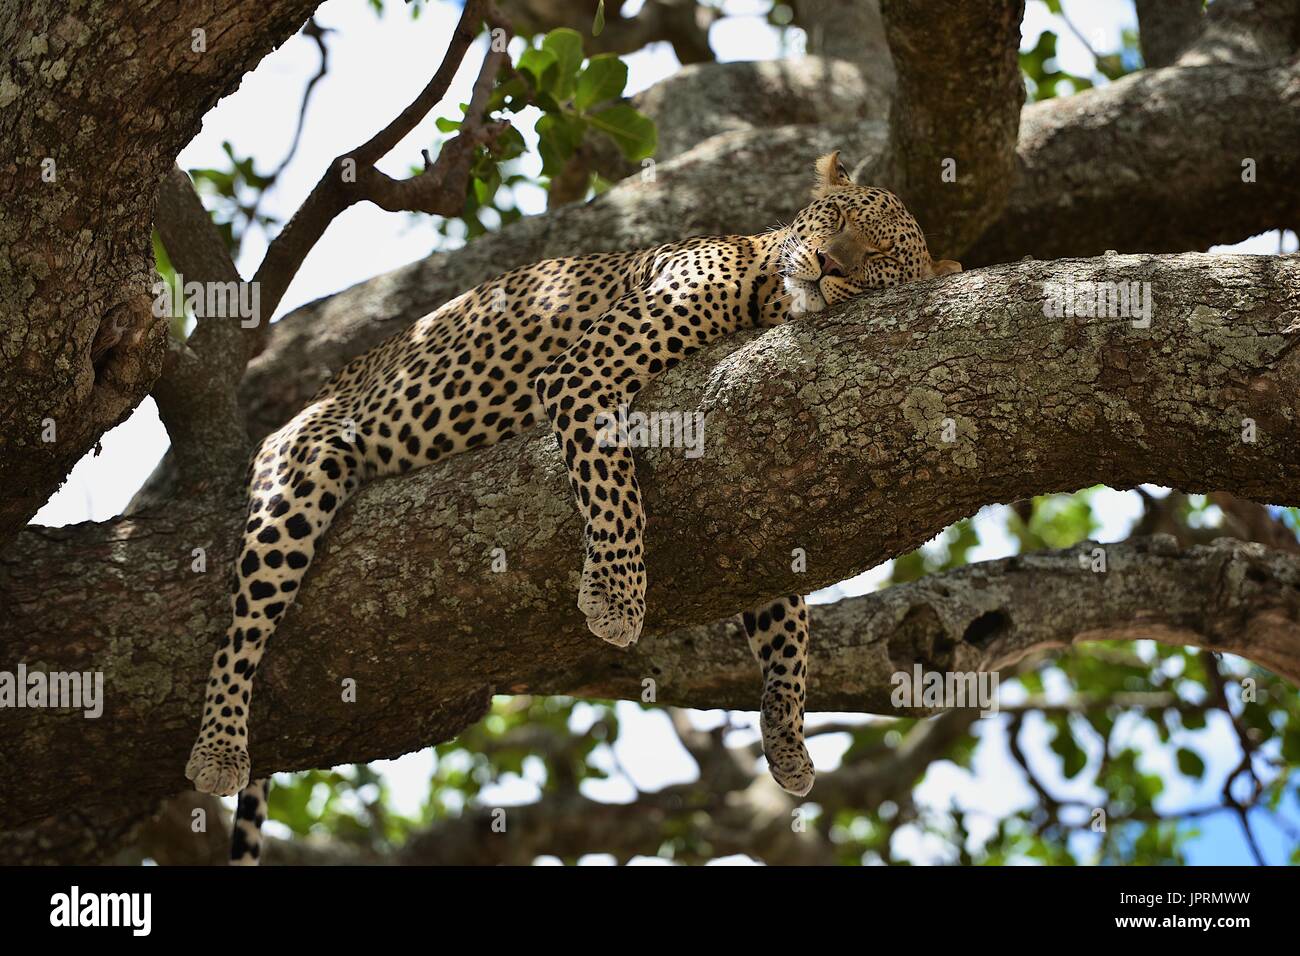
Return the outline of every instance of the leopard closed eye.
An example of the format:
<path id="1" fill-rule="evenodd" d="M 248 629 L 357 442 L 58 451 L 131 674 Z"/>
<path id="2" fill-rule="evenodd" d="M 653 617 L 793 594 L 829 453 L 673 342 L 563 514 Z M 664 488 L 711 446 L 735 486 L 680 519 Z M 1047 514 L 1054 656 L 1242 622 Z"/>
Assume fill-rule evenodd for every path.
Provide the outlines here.
<path id="1" fill-rule="evenodd" d="M 757 236 L 695 237 L 640 251 L 557 258 L 514 269 L 461 295 L 345 367 L 297 416 L 262 442 L 250 465 L 247 515 L 231 599 L 232 621 L 214 656 L 200 730 L 185 771 L 198 790 L 226 796 L 241 791 L 232 850 L 233 863 L 255 863 L 260 853 L 259 827 L 265 815 L 266 781 L 249 782 L 248 723 L 252 683 L 269 639 L 291 604 L 323 535 L 345 500 L 370 478 L 412 470 L 453 454 L 498 443 L 546 419 L 555 431 L 585 528 L 585 560 L 577 601 L 592 633 L 617 646 L 631 645 L 641 634 L 645 613 L 644 515 L 630 448 L 599 440 L 597 422 L 630 402 L 651 380 L 712 341 L 740 329 L 774 325 L 877 288 L 960 271 L 958 263 L 932 260 L 920 227 L 895 196 L 883 189 L 855 186 L 833 152 L 817 161 L 812 200 L 787 227 Z M 800 796 L 811 789 L 814 771 L 802 738 L 807 677 L 808 613 L 801 596 L 789 594 L 743 615 L 744 626 L 765 682 L 760 711 L 765 753 L 777 784 Z"/>

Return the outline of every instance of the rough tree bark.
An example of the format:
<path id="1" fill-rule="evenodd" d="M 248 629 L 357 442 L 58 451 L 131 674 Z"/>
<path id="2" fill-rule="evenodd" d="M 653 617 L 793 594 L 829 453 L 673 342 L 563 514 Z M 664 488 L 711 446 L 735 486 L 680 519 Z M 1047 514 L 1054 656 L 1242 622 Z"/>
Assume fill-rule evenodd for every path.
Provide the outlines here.
<path id="1" fill-rule="evenodd" d="M 1150 68 L 1170 65 L 1200 34 L 1203 24 L 1204 0 L 1135 0 L 1135 9 L 1139 23 L 1139 40 L 1145 66 Z"/>
<path id="2" fill-rule="evenodd" d="M 1164 252 L 1207 248 L 1214 244 L 1235 242 L 1272 229 L 1291 229 L 1300 219 L 1300 68 L 1292 64 L 1277 66 L 1178 66 L 1132 74 L 1105 87 L 1028 107 L 1023 113 L 1018 150 L 1019 167 L 1006 209 L 963 257 L 967 264 L 986 264 L 1028 255 L 1045 258 L 1099 254 L 1107 250 Z"/>
<path id="3" fill-rule="evenodd" d="M 1018 58 L 1020 26 L 1024 13 L 1024 0 L 1011 0 L 974 4 L 959 0 L 917 4 L 899 0 L 884 0 L 882 11 L 897 75 L 897 94 L 891 112 L 890 160 L 885 180 L 924 226 L 931 251 L 936 258 L 957 257 L 977 238 L 1005 205 L 1015 166 L 1019 113 L 1026 94 Z M 956 63 L 956 68 L 935 68 L 936 63 Z"/>
<path id="4" fill-rule="evenodd" d="M 252 741 L 256 773 L 391 756 L 451 736 L 482 714 L 491 691 L 619 695 L 655 676 L 664 701 L 701 706 L 752 706 L 758 677 L 743 675 L 744 646 L 677 628 L 720 619 L 773 594 L 824 586 L 907 551 L 983 504 L 1102 483 L 1121 488 L 1149 480 L 1190 490 L 1222 490 L 1282 504 L 1300 504 L 1300 349 L 1300 259 L 1186 255 L 1004 266 L 872 295 L 806 321 L 721 343 L 654 384 L 640 408 L 705 412 L 706 454 L 689 461 L 664 448 L 637 454 L 648 509 L 651 636 L 632 654 L 620 654 L 589 637 L 573 605 L 581 533 L 552 440 L 541 433 L 367 487 L 341 515 L 259 679 Z M 103 670 L 110 700 L 103 718 L 8 710 L 0 715 L 4 772 L 25 782 L 0 800 L 0 825 L 13 826 L 129 791 L 151 798 L 177 790 L 211 647 L 226 622 L 225 584 L 240 511 L 233 500 L 220 507 L 184 502 L 106 524 L 28 530 L 0 564 L 0 596 L 13 613 L 0 627 L 0 641 L 19 657 L 58 670 Z M 1184 603 L 1176 603 L 1155 559 L 1127 605 L 1116 587 L 1114 616 L 1079 633 L 1129 633 L 1232 650 L 1290 675 L 1299 674 L 1293 556 L 1247 551 L 1241 561 L 1212 560 Z M 917 660 L 942 664 L 972 634 L 987 664 L 1003 662 L 1033 645 L 1013 635 L 1038 633 L 994 601 L 872 624 L 852 637 L 867 650 L 855 655 L 826 630 L 810 690 L 812 708 L 880 708 L 890 671 Z M 1051 319 L 1044 317 L 1044 282 L 1150 281 L 1156 302 L 1151 328 L 1135 328 L 1129 319 Z M 340 703 L 340 680 L 358 681 L 358 703 Z M 504 548 L 509 572 L 490 573 L 493 548 Z M 190 570 L 194 547 L 207 548 L 208 572 Z M 807 574 L 792 569 L 794 548 L 807 552 Z M 1246 418 L 1255 422 L 1254 441 L 1242 441 Z M 58 767 L 38 755 L 61 753 Z"/>
<path id="5" fill-rule="evenodd" d="M 961 258 L 967 267 L 1023 258 L 1098 255 L 1108 250 L 1165 252 L 1204 248 L 1300 223 L 1300 67 L 1293 65 L 1262 68 L 1178 67 L 1140 73 L 1098 90 L 1029 106 L 1022 114 L 1016 183 L 1005 209 Z M 658 163 L 653 181 L 634 176 L 587 205 L 569 206 L 526 220 L 454 252 L 439 253 L 300 308 L 273 325 L 267 350 L 252 363 L 240 391 L 252 434 L 262 437 L 292 416 L 334 371 L 359 354 L 454 296 L 507 268 L 549 256 L 648 246 L 687 234 L 757 232 L 791 217 L 807 198 L 808 167 L 816 156 L 839 147 L 861 182 L 881 181 L 889 127 L 874 116 L 844 124 L 802 125 L 799 92 L 830 71 L 852 69 L 812 58 L 779 65 L 791 110 L 747 126 L 741 112 L 707 107 L 708 91 L 727 70 L 753 74 L 749 64 L 713 64 L 669 82 L 671 96 L 648 93 L 637 103 L 653 115 L 656 103 L 671 102 L 694 116 L 693 131 L 725 131 Z M 1256 181 L 1242 182 L 1242 159 L 1255 159 Z M 864 94 L 876 89 L 860 79 Z"/>
<path id="6" fill-rule="evenodd" d="M 154 276 L 150 231 L 154 209 L 154 185 L 162 180 L 180 149 L 197 133 L 202 116 L 272 49 L 300 27 L 319 0 L 221 2 L 41 0 L 0 4 L 0 205 L 0 422 L 0 543 L 9 539 L 60 485 L 74 464 L 148 393 L 161 369 L 166 343 L 166 318 L 153 315 L 148 292 Z"/>

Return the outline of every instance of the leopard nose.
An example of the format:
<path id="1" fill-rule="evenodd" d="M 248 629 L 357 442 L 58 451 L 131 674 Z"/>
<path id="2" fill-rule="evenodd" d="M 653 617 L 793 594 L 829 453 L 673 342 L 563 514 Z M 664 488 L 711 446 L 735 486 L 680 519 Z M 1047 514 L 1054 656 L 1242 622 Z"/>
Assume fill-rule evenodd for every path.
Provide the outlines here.
<path id="1" fill-rule="evenodd" d="M 843 277 L 845 274 L 839 263 L 824 250 L 818 250 L 817 255 L 818 262 L 823 277 L 828 276 L 836 276 Z"/>

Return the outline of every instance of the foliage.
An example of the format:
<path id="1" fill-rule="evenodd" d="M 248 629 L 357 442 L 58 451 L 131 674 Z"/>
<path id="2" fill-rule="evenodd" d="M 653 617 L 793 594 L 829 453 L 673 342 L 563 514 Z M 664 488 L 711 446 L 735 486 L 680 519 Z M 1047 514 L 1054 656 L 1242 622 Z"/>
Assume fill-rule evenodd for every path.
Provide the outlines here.
<path id="1" fill-rule="evenodd" d="M 627 65 L 614 54 L 600 54 L 584 61 L 582 36 L 572 29 L 558 28 L 527 44 L 519 54 L 512 69 L 503 73 L 489 100 L 488 113 L 519 123 L 531 114 L 538 114 L 533 128 L 541 161 L 541 185 L 545 186 L 562 172 L 589 135 L 609 137 L 628 162 L 638 162 L 653 155 L 658 140 L 653 122 L 621 99 L 627 80 Z M 472 180 L 461 221 L 470 240 L 488 231 L 481 214 L 489 209 L 503 225 L 519 217 L 519 210 L 508 193 L 517 184 L 534 181 L 520 172 L 516 162 L 526 151 L 524 139 L 513 126 L 502 148 L 492 154 L 482 149 L 472 169 Z M 451 135 L 460 127 L 460 120 L 438 119 L 438 130 Z"/>
<path id="2" fill-rule="evenodd" d="M 257 173 L 252 156 L 238 157 L 230 141 L 224 141 L 222 146 L 230 165 L 226 168 L 195 168 L 188 171 L 190 176 L 233 256 L 237 256 L 245 233 L 252 224 L 267 230 L 280 224 L 277 219 L 259 211 L 263 194 L 274 182 L 274 177 Z"/>
<path id="3" fill-rule="evenodd" d="M 463 213 L 452 220 L 436 219 L 439 232 L 446 237 L 472 239 L 521 217 L 512 191 L 525 183 L 546 190 L 588 138 L 608 137 L 627 162 L 639 162 L 653 155 L 658 141 L 653 122 L 622 99 L 627 81 L 627 65 L 613 53 L 585 58 L 581 33 L 562 27 L 545 34 L 515 40 L 519 51 L 498 78 L 486 111 L 492 119 L 505 120 L 512 124 L 493 149 L 478 147 L 472 163 Z M 224 142 L 227 167 L 190 169 L 189 173 L 235 257 L 250 227 L 272 232 L 282 223 L 260 210 L 266 193 L 275 185 L 281 165 L 275 173 L 259 173 L 254 157 L 237 155 L 230 142 Z M 461 104 L 461 119 L 438 118 L 436 128 L 449 138 L 459 129 L 468 104 Z M 530 155 L 541 159 L 541 177 L 527 176 L 520 161 Z M 531 120 L 537 143 L 530 151 L 519 128 Z M 587 173 L 587 190 L 598 186 L 594 172 Z M 412 17 L 419 17 L 420 2 L 409 5 Z M 377 13 L 383 10 L 382 0 L 371 0 Z M 413 176 L 423 167 L 411 166 Z"/>
<path id="4" fill-rule="evenodd" d="M 1120 50 L 1104 52 L 1094 47 L 1093 42 L 1079 34 L 1067 18 L 1068 11 L 1063 9 L 1061 0 L 1039 0 L 1073 32 L 1094 57 L 1094 72 L 1090 77 L 1063 71 L 1057 60 L 1058 33 L 1045 29 L 1039 36 L 1033 47 L 1020 53 L 1020 68 L 1026 79 L 1028 98 L 1033 101 L 1046 99 L 1090 89 L 1100 81 L 1113 81 L 1139 68 L 1141 64 L 1137 32 L 1127 29 L 1123 31 Z"/>

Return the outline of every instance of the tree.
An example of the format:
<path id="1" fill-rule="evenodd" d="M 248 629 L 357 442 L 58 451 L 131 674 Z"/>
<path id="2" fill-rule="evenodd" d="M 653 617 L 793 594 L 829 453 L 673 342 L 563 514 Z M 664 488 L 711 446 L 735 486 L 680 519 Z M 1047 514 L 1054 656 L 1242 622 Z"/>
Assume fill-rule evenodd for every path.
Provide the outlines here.
<path id="1" fill-rule="evenodd" d="M 330 221 L 359 200 L 463 222 L 472 241 L 252 329 L 205 320 L 184 341 L 152 307 L 151 223 L 159 237 L 158 268 L 208 283 L 239 281 L 230 250 L 261 211 L 240 198 L 275 182 L 245 156 L 193 177 L 226 196 L 215 224 L 174 159 L 206 111 L 271 49 L 301 28 L 327 52 L 311 3 L 230 3 L 209 16 L 160 9 L 144 21 L 126 0 L 99 9 L 36 1 L 0 4 L 3 160 L 0 277 L 5 383 L 0 635 L 15 659 L 59 671 L 102 671 L 114 702 L 101 719 L 0 709 L 0 768 L 23 785 L 0 791 L 0 847 L 6 860 L 198 859 L 211 851 L 185 828 L 192 809 L 216 804 L 179 791 L 211 649 L 226 621 L 225 583 L 241 518 L 239 485 L 250 444 L 284 422 L 339 365 L 457 293 L 513 265 L 573 252 L 646 246 L 690 233 L 759 231 L 800 208 L 813 157 L 839 147 L 859 180 L 894 188 L 927 228 L 934 256 L 961 258 L 969 272 L 941 284 L 880 291 L 807 321 L 722 342 L 654 384 L 637 406 L 706 412 L 712 453 L 687 467 L 665 449 L 637 455 L 650 521 L 650 633 L 623 655 L 586 635 L 572 600 L 580 560 L 563 468 L 543 432 L 364 490 L 336 524 L 261 676 L 253 743 L 254 773 L 362 762 L 456 739 L 476 768 L 464 780 L 443 767 L 423 820 L 395 821 L 375 799 L 362 814 L 334 812 L 335 841 L 278 844 L 270 859 L 528 860 L 537 855 L 672 853 L 685 861 L 740 851 L 775 862 L 894 858 L 891 835 L 918 821 L 948 839 L 958 859 L 1070 858 L 1066 835 L 1105 811 L 1102 859 L 1177 860 L 1185 833 L 1156 809 L 1158 786 L 1114 728 L 1139 719 L 1170 740 L 1214 714 L 1234 730 L 1243 757 L 1211 811 L 1234 814 L 1252 848 L 1251 812 L 1285 812 L 1300 748 L 1300 561 L 1295 507 L 1300 505 L 1300 265 L 1293 256 L 1202 255 L 1200 249 L 1295 225 L 1300 205 L 1297 2 L 1140 5 L 1142 52 L 1097 55 L 1106 85 L 1063 73 L 1045 45 L 1018 56 L 1023 2 L 776 4 L 772 21 L 805 23 L 813 55 L 771 63 L 710 63 L 704 5 L 654 0 L 632 21 L 608 13 L 603 41 L 566 4 L 469 2 L 425 91 L 368 142 L 327 164 L 318 187 L 274 239 L 255 277 L 267 316 Z M 618 721 L 605 704 L 584 736 L 570 732 L 577 698 L 640 700 L 698 708 L 753 707 L 758 681 L 729 616 L 771 595 L 832 585 L 892 558 L 896 586 L 817 610 L 810 709 L 889 713 L 894 721 L 855 726 L 842 767 L 820 777 L 804 829 L 753 766 L 754 754 L 674 713 L 673 728 L 701 770 L 698 783 L 639 796 L 630 810 L 593 801 L 577 790 Z M 909 794 L 935 760 L 970 761 L 978 712 L 895 707 L 893 675 L 919 665 L 932 671 L 998 671 L 1030 694 L 1008 713 L 1011 751 L 1038 800 L 972 854 L 962 813 L 927 820 Z M 125 517 L 55 530 L 24 525 L 77 461 L 148 393 L 157 400 L 173 449 Z M 403 181 L 373 166 L 435 104 L 482 27 L 520 34 L 527 50 L 490 45 L 470 101 L 438 153 Z M 533 808 L 514 808 L 510 843 L 490 841 L 491 807 L 452 814 L 436 788 L 465 794 L 543 754 L 546 790 Z M 496 202 L 524 145 L 512 123 L 524 103 L 536 108 L 550 211 L 508 223 Z M 1148 499 L 1140 536 L 1100 547 L 1082 489 L 1150 482 L 1185 495 Z M 1025 557 L 964 567 L 974 511 L 1003 501 Z M 660 39 L 690 66 L 626 103 L 617 55 Z M 1024 753 L 1022 728 L 1046 725 L 1065 779 L 1089 770 L 1100 796 L 1091 803 L 1061 798 Z M 272 809 L 306 832 L 306 794 L 319 781 L 362 789 L 374 778 L 364 769 L 300 777 Z M 1051 647 L 1155 640 L 1154 655 L 1122 643 L 1051 658 Z M 1190 778 L 1207 773 L 1194 747 L 1178 744 L 1178 770 Z M 1063 700 L 1044 692 L 1047 671 L 1070 684 Z M 490 573 L 493 548 L 509 555 L 509 573 Z M 368 691 L 339 703 L 341 677 Z M 1022 109 L 1026 75 L 1039 99 Z"/>

